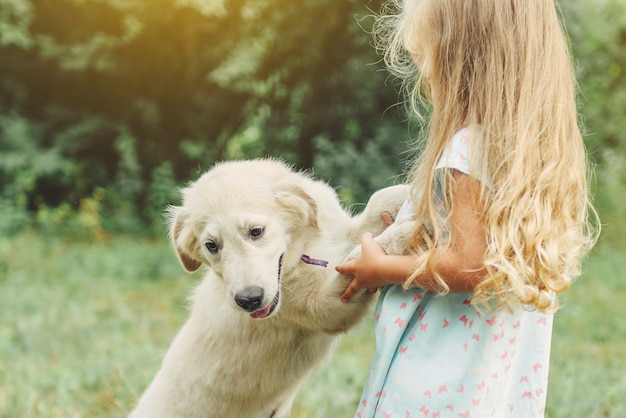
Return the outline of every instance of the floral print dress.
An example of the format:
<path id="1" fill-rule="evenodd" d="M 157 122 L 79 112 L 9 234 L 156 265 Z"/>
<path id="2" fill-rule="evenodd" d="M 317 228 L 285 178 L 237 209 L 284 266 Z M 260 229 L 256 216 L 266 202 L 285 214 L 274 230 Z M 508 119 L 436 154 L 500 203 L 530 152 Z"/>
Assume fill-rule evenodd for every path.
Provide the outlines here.
<path id="1" fill-rule="evenodd" d="M 452 294 L 442 295 L 416 288 L 404 291 L 401 286 L 392 285 L 382 290 L 375 312 L 376 351 L 356 414 L 356 418 L 460 417 L 464 418 L 509 417 L 542 417 L 545 408 L 553 317 L 521 306 L 512 313 L 488 310 L 471 305 L 472 294 Z M 469 130 L 461 130 L 451 138 L 436 168 L 453 168 L 469 175 L 469 151 L 471 140 Z M 410 205 L 404 204 L 399 216 L 411 212 Z"/>

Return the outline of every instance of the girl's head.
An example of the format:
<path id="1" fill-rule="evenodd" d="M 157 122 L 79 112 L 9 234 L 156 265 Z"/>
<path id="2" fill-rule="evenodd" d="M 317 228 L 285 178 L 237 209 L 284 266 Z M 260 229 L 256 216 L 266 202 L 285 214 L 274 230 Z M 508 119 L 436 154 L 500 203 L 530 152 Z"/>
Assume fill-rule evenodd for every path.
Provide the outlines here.
<path id="1" fill-rule="evenodd" d="M 386 61 L 392 71 L 397 71 L 412 89 L 412 98 L 421 98 L 424 93 L 431 102 L 434 113 L 446 112 L 446 117 L 454 120 L 458 124 L 475 122 L 484 124 L 491 104 L 513 108 L 517 98 L 524 98 L 519 90 L 545 86 L 546 80 L 567 79 L 565 89 L 571 90 L 572 76 L 568 49 L 553 0 L 393 0 L 387 6 L 399 7 L 400 13 L 381 19 L 379 27 L 382 31 L 391 28 L 382 39 Z"/>
<path id="2" fill-rule="evenodd" d="M 490 189 L 481 201 L 488 202 L 480 208 L 484 216 L 489 247 L 484 259 L 489 276 L 477 289 L 475 300 L 482 303 L 493 297 L 502 305 L 519 302 L 547 310 L 552 304 L 551 293 L 565 291 L 578 273 L 579 261 L 593 243 L 596 235 L 587 220 L 591 207 L 588 195 L 586 157 L 576 111 L 576 86 L 567 42 L 554 0 L 395 0 L 388 4 L 390 13 L 379 20 L 377 33 L 389 68 L 404 80 L 414 110 L 427 98 L 431 112 L 426 141 L 412 174 L 415 194 L 430 197 L 416 203 L 416 217 L 433 225 L 433 233 L 421 228 L 416 232 L 416 243 L 430 247 L 438 245 L 444 222 L 438 219 L 432 198 L 435 179 L 434 168 L 445 144 L 454 133 L 465 126 L 478 127 L 471 158 L 473 174 L 488 173 Z M 424 251 L 422 269 L 428 266 L 428 251 Z"/>

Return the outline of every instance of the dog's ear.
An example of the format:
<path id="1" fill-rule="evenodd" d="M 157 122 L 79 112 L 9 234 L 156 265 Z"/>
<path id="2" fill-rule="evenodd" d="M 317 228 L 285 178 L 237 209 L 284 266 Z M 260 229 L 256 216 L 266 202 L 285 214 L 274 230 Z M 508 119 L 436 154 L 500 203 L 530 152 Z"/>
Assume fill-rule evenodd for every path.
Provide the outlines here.
<path id="1" fill-rule="evenodd" d="M 294 221 L 294 226 L 304 225 L 316 228 L 318 227 L 317 215 L 318 209 L 316 201 L 307 193 L 299 185 L 287 182 L 280 182 L 274 189 L 274 193 L 276 200 L 282 209 L 286 212 L 287 216 Z"/>
<path id="2" fill-rule="evenodd" d="M 169 234 L 172 245 L 182 265 L 188 272 L 192 272 L 198 270 L 202 264 L 194 254 L 198 252 L 198 241 L 196 237 L 188 226 L 188 214 L 183 207 L 173 206 L 169 206 L 167 210 L 167 215 L 169 226 Z"/>

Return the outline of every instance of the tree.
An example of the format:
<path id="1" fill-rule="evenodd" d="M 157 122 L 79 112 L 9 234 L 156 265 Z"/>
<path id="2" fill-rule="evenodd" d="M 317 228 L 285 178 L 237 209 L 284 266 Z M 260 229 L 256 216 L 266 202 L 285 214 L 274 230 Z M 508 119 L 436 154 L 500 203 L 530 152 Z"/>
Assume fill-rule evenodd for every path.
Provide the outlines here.
<path id="1" fill-rule="evenodd" d="M 374 63 L 377 59 L 360 19 L 369 13 L 363 1 L 309 0 L 294 2 L 286 0 L 155 0 L 151 1 L 89 0 L 0 0 L 0 54 L 0 112 L 34 127 L 28 140 L 35 151 L 53 149 L 59 166 L 66 167 L 63 177 L 53 170 L 38 174 L 32 186 L 19 192 L 31 209 L 64 201 L 77 201 L 99 187 L 110 189 L 107 196 L 122 195 L 117 201 L 133 201 L 139 214 L 156 203 L 147 194 L 156 169 L 169 162 L 176 181 L 186 180 L 219 159 L 280 155 L 300 168 L 312 168 L 321 147 L 315 144 L 320 141 L 362 150 L 390 123 L 396 123 L 398 114 L 390 112 L 385 120 L 378 117 L 397 100 L 395 91 L 385 85 L 385 76 Z M 22 152 L 7 136 L 0 136 L 0 147 L 15 154 Z M 8 164 L 2 174 L 9 180 L 14 177 Z M 367 1 L 367 7 L 379 8 L 379 3 Z"/>

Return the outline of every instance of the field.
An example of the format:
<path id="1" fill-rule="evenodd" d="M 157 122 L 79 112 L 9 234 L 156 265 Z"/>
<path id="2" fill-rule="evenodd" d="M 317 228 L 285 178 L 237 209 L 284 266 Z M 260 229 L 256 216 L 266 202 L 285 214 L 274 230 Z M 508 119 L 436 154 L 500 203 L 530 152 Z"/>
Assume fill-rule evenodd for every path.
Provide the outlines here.
<path id="1" fill-rule="evenodd" d="M 30 234 L 0 240 L 0 417 L 124 417 L 159 367 L 161 358 L 187 314 L 186 296 L 201 276 L 184 274 L 165 240 L 115 238 L 93 242 L 70 243 L 66 240 Z M 547 417 L 626 417 L 626 280 L 626 254 L 604 247 L 592 254 L 585 267 L 585 273 L 563 299 L 567 306 L 556 315 L 547 413 Z M 301 392 L 294 409 L 294 418 L 334 418 L 351 417 L 366 375 L 373 347 L 370 323 L 369 318 L 345 337 L 331 363 Z"/>

